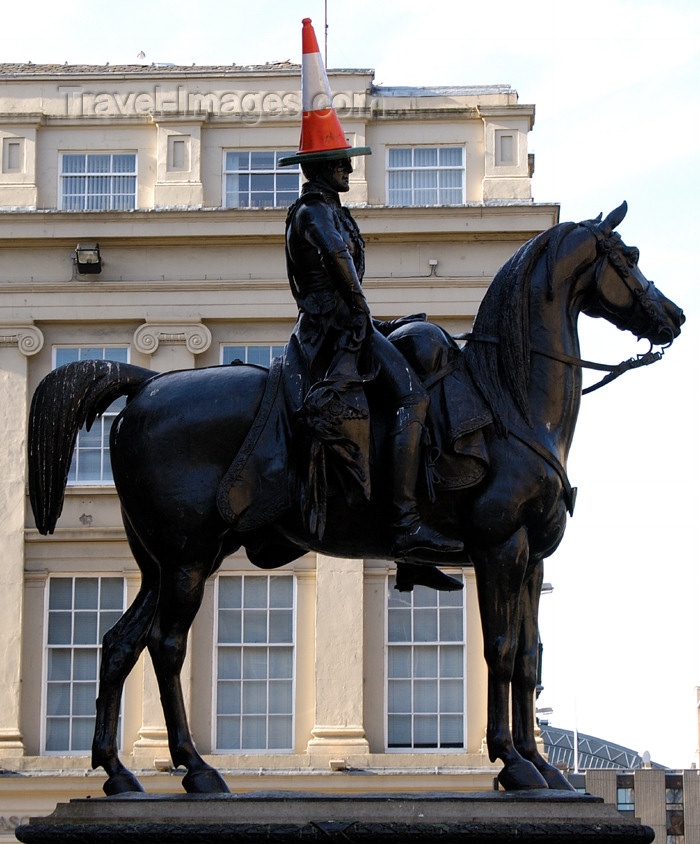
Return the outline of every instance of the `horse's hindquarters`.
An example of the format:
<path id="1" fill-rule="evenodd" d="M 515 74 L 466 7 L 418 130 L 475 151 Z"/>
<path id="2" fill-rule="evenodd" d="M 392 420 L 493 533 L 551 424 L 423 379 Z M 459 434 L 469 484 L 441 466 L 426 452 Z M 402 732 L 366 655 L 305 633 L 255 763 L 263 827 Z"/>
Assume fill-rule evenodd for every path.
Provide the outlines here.
<path id="1" fill-rule="evenodd" d="M 258 368 L 229 366 L 169 373 L 158 377 L 130 402 L 115 422 L 112 430 L 111 453 L 115 483 L 123 508 L 133 526 L 141 524 L 150 536 L 156 531 L 166 537 L 174 531 L 183 536 L 221 523 L 216 504 L 217 487 L 241 446 L 254 419 L 265 385 L 266 371 Z"/>

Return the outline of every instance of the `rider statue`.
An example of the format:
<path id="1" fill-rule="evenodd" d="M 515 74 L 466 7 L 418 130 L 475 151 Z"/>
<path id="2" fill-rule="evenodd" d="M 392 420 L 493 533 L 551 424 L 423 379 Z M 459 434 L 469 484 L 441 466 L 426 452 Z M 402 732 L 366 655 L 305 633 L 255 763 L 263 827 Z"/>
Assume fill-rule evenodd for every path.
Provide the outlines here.
<path id="1" fill-rule="evenodd" d="M 349 176 L 353 169 L 349 157 L 370 153 L 369 148 L 350 148 L 342 135 L 343 147 L 336 149 L 298 153 L 281 160 L 282 165 L 300 163 L 306 180 L 299 198 L 289 209 L 286 227 L 286 248 L 289 282 L 299 310 L 296 334 L 300 339 L 312 379 L 342 383 L 350 362 L 363 358 L 367 370 L 375 372 L 381 391 L 396 410 L 389 438 L 392 509 L 392 557 L 398 561 L 422 551 L 442 553 L 462 551 L 463 543 L 440 534 L 421 519 L 416 501 L 416 486 L 420 464 L 422 435 L 429 399 L 417 376 L 405 359 L 380 331 L 386 325 L 373 321 L 361 284 L 364 268 L 364 242 L 358 227 L 349 210 L 340 204 L 339 193 L 349 191 Z"/>

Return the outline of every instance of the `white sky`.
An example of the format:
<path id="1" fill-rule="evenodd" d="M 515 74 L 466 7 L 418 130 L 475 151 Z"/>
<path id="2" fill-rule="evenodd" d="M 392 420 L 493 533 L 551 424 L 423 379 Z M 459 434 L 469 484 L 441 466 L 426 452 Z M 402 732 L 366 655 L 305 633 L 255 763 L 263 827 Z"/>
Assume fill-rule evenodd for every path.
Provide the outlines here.
<path id="1" fill-rule="evenodd" d="M 541 627 L 545 650 L 544 691 L 538 705 L 553 707 L 552 724 L 580 730 L 652 755 L 653 760 L 672 767 L 689 767 L 698 743 L 694 685 L 700 684 L 698 538 L 700 491 L 697 434 L 699 427 L 697 242 L 700 238 L 700 10 L 695 0 L 619 0 L 462 2 L 403 0 L 400 5 L 366 0 L 329 0 L 328 67 L 372 67 L 378 85 L 511 84 L 519 93 L 521 103 L 535 103 L 538 112 L 529 150 L 536 154 L 534 200 L 561 203 L 561 221 L 587 219 L 627 201 L 631 209 L 619 230 L 626 242 L 641 248 L 640 268 L 685 310 L 688 320 L 682 336 L 659 364 L 627 375 L 584 401 L 569 465 L 570 480 L 580 488 L 577 509 L 560 550 L 546 563 L 546 578 L 556 589 L 542 600 Z M 0 62 L 136 63 L 141 50 L 149 63 L 243 64 L 300 58 L 300 19 L 311 16 L 323 45 L 323 0 L 267 0 L 261 3 L 176 0 L 65 0 L 60 4 L 28 0 L 6 6 L 0 39 Z M 583 357 L 613 363 L 647 349 L 604 323 L 581 318 Z"/>

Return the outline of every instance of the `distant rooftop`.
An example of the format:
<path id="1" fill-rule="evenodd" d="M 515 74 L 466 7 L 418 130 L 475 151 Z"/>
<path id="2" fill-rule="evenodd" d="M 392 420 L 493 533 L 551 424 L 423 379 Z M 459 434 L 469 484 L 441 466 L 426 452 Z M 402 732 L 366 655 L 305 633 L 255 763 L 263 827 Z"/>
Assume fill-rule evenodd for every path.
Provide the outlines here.
<path id="1" fill-rule="evenodd" d="M 299 74 L 301 65 L 288 61 L 274 61 L 259 65 L 238 65 L 234 63 L 227 65 L 177 65 L 168 63 L 97 65 L 73 64 L 35 64 L 31 62 L 21 63 L 0 63 L 0 76 L 5 77 L 91 75 L 148 75 L 157 76 L 164 75 L 189 76 L 234 75 L 257 74 L 264 73 Z M 361 69 L 340 69 L 328 70 L 332 74 L 374 74 L 373 69 Z"/>
<path id="2" fill-rule="evenodd" d="M 644 765 L 643 757 L 634 750 L 579 732 L 578 737 L 578 764 L 580 771 L 600 768 L 628 770 L 641 769 Z M 574 770 L 574 731 L 557 728 L 546 724 L 541 724 L 541 735 L 550 763 L 566 770 Z M 664 770 L 665 766 L 652 762 L 650 767 Z"/>
<path id="3" fill-rule="evenodd" d="M 214 76 L 240 76 L 266 74 L 300 75 L 301 65 L 286 60 L 269 62 L 261 65 L 238 65 L 234 63 L 227 65 L 179 65 L 167 63 L 96 65 L 80 64 L 0 63 L 0 78 L 28 78 L 67 76 L 112 76 L 116 77 L 143 76 L 207 77 Z M 386 97 L 434 97 L 471 96 L 515 93 L 514 89 L 506 84 L 486 85 L 438 86 L 372 86 L 372 93 Z M 329 75 L 367 75 L 374 78 L 374 70 L 370 68 L 329 68 Z"/>
<path id="4" fill-rule="evenodd" d="M 489 94 L 508 94 L 513 93 L 512 86 L 505 84 L 487 85 L 445 86 L 429 86 L 425 87 L 407 86 L 373 86 L 373 92 L 388 97 L 419 97 L 470 96 Z"/>

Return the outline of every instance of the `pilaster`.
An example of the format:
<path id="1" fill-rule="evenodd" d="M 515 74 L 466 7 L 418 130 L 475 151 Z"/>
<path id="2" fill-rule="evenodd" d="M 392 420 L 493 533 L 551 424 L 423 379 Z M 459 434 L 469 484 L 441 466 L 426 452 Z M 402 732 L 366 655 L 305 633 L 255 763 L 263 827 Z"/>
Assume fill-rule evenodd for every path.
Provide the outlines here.
<path id="1" fill-rule="evenodd" d="M 37 130 L 43 119 L 41 115 L 15 115 L 13 120 L 7 115 L 3 115 L 4 126 L 0 132 L 0 183 L 3 198 L 1 207 L 17 209 L 35 209 L 38 204 L 38 194 L 36 164 Z"/>
<path id="2" fill-rule="evenodd" d="M 483 197 L 484 203 L 493 200 L 510 200 L 531 201 L 531 179 L 535 160 L 529 156 L 527 147 L 528 135 L 534 124 L 534 106 L 523 105 L 506 107 L 490 106 L 481 106 L 478 111 L 484 122 L 484 164 Z"/>
<path id="3" fill-rule="evenodd" d="M 40 330 L 31 324 L 7 323 L 0 326 L 0 441 L 3 447 L 0 451 L 0 557 L 2 561 L 0 568 L 0 757 L 21 756 L 24 752 L 23 738 L 20 730 L 22 644 L 21 640 L 24 576 L 25 480 L 26 472 L 28 395 L 27 382 L 28 368 L 27 357 L 38 352 L 43 347 L 43 336 Z"/>
<path id="4" fill-rule="evenodd" d="M 166 121 L 157 121 L 157 176 L 154 193 L 154 207 L 180 207 L 197 208 L 203 205 L 203 187 L 201 173 L 201 121 L 173 119 Z"/>
<path id="5" fill-rule="evenodd" d="M 363 619 L 364 561 L 319 555 L 317 559 L 315 677 L 314 725 L 308 749 L 310 756 L 332 758 L 352 756 L 369 753 L 369 747 L 363 722 Z"/>

